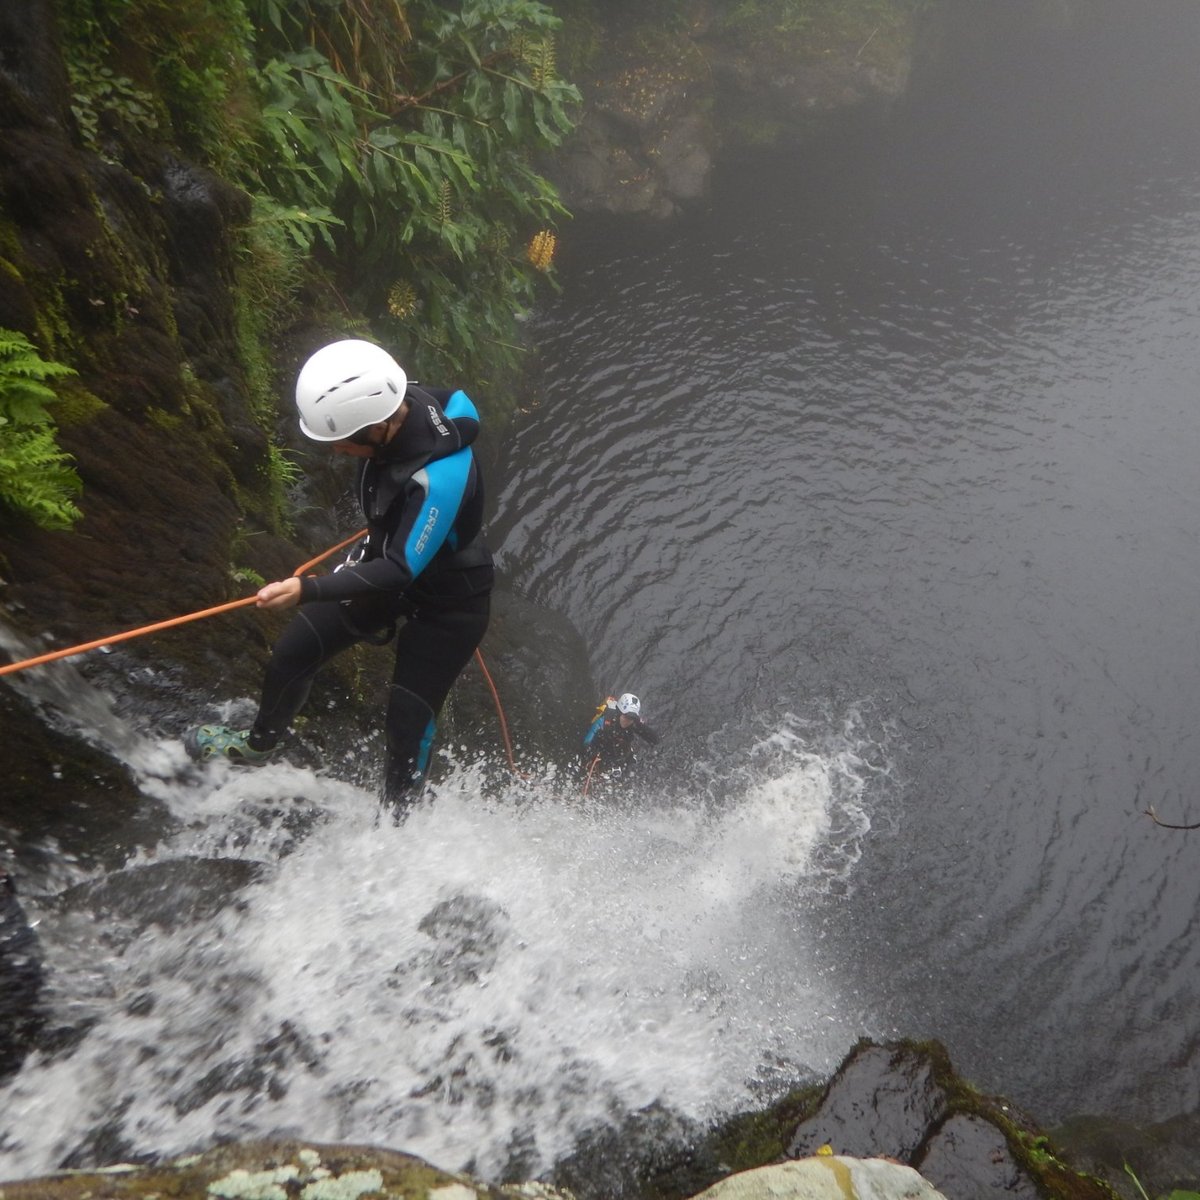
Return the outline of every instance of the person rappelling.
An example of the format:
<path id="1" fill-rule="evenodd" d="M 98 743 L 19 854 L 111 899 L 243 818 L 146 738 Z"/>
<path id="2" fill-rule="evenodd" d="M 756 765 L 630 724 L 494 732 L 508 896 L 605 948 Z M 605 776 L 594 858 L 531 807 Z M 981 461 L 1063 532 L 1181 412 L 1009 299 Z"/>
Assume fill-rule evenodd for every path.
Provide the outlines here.
<path id="1" fill-rule="evenodd" d="M 655 746 L 660 740 L 659 734 L 642 719 L 640 698 L 632 693 L 625 692 L 618 697 L 609 696 L 599 705 L 584 737 L 580 757 L 580 763 L 585 783 L 585 793 L 594 780 L 630 772 L 636 761 L 636 739 Z"/>
<path id="2" fill-rule="evenodd" d="M 301 433 L 338 454 L 358 458 L 357 496 L 367 523 L 367 536 L 347 562 L 327 576 L 292 577 L 267 584 L 257 591 L 256 606 L 273 611 L 299 608 L 274 645 L 264 677 L 258 714 L 248 729 L 205 724 L 185 734 L 187 751 L 199 761 L 222 758 L 241 764 L 267 763 L 306 700 L 315 674 L 331 658 L 360 641 L 380 644 L 395 637 L 395 662 L 385 719 L 387 750 L 383 797 L 398 813 L 411 801 L 426 776 L 437 716 L 455 680 L 476 651 L 487 629 L 494 572 L 492 557 L 481 536 L 484 497 L 481 472 L 472 448 L 479 430 L 479 412 L 463 390 L 419 387 L 383 347 L 349 338 L 323 347 L 307 360 L 297 378 L 295 395 Z"/>

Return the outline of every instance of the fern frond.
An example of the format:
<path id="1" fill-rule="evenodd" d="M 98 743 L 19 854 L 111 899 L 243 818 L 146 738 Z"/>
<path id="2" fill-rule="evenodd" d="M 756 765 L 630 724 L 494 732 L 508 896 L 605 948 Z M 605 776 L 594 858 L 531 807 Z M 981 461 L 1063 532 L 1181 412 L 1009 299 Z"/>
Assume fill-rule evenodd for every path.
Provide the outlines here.
<path id="1" fill-rule="evenodd" d="M 44 381 L 77 374 L 69 365 L 42 360 L 35 347 L 22 334 L 0 328 L 0 503 L 28 516 L 44 528 L 66 529 L 82 514 L 70 498 L 81 490 L 80 480 L 70 465 L 70 458 L 57 445 L 54 422 L 46 406 L 57 400 L 54 392 Z"/>

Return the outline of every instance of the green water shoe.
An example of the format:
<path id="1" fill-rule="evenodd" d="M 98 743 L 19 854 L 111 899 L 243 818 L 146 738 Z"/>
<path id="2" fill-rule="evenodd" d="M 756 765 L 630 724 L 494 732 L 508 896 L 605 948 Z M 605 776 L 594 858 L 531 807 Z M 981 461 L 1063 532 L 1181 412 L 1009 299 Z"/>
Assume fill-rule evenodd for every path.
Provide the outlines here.
<path id="1" fill-rule="evenodd" d="M 271 760 L 273 750 L 259 751 L 249 745 L 250 730 L 234 730 L 218 725 L 204 725 L 188 731 L 183 738 L 185 748 L 190 757 L 200 762 L 221 758 L 240 765 L 260 765 Z"/>

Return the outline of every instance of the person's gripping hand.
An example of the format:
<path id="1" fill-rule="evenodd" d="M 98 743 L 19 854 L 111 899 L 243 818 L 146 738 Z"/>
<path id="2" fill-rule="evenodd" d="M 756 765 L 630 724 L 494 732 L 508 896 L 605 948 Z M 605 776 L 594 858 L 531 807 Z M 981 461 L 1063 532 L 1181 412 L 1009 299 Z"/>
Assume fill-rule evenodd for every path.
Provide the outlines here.
<path id="1" fill-rule="evenodd" d="M 256 599 L 257 607 L 272 610 L 282 610 L 295 606 L 300 600 L 301 580 L 297 577 L 293 576 L 286 579 L 266 584 L 257 592 Z"/>

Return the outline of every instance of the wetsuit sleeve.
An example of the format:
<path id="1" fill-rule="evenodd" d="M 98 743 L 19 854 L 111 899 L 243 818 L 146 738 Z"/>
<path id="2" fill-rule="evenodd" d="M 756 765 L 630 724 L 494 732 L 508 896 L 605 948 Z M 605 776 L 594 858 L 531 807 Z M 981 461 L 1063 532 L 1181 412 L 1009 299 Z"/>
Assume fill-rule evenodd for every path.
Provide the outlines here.
<path id="1" fill-rule="evenodd" d="M 479 416 L 476 407 L 464 391 L 459 389 L 452 392 L 443 401 L 439 392 L 436 396 L 443 405 L 444 412 L 457 428 L 463 446 L 471 444 L 479 433 Z"/>
<path id="2" fill-rule="evenodd" d="M 660 740 L 660 735 L 652 728 L 639 720 L 633 727 L 635 733 L 643 740 L 653 745 L 657 745 Z"/>
<path id="3" fill-rule="evenodd" d="M 386 536 L 383 554 L 379 557 L 322 577 L 305 577 L 301 583 L 300 602 L 353 599 L 361 596 L 405 591 L 429 564 L 451 536 L 458 513 L 473 477 L 474 464 L 471 449 L 465 448 L 445 458 L 434 460 L 412 476 L 392 529 Z"/>

